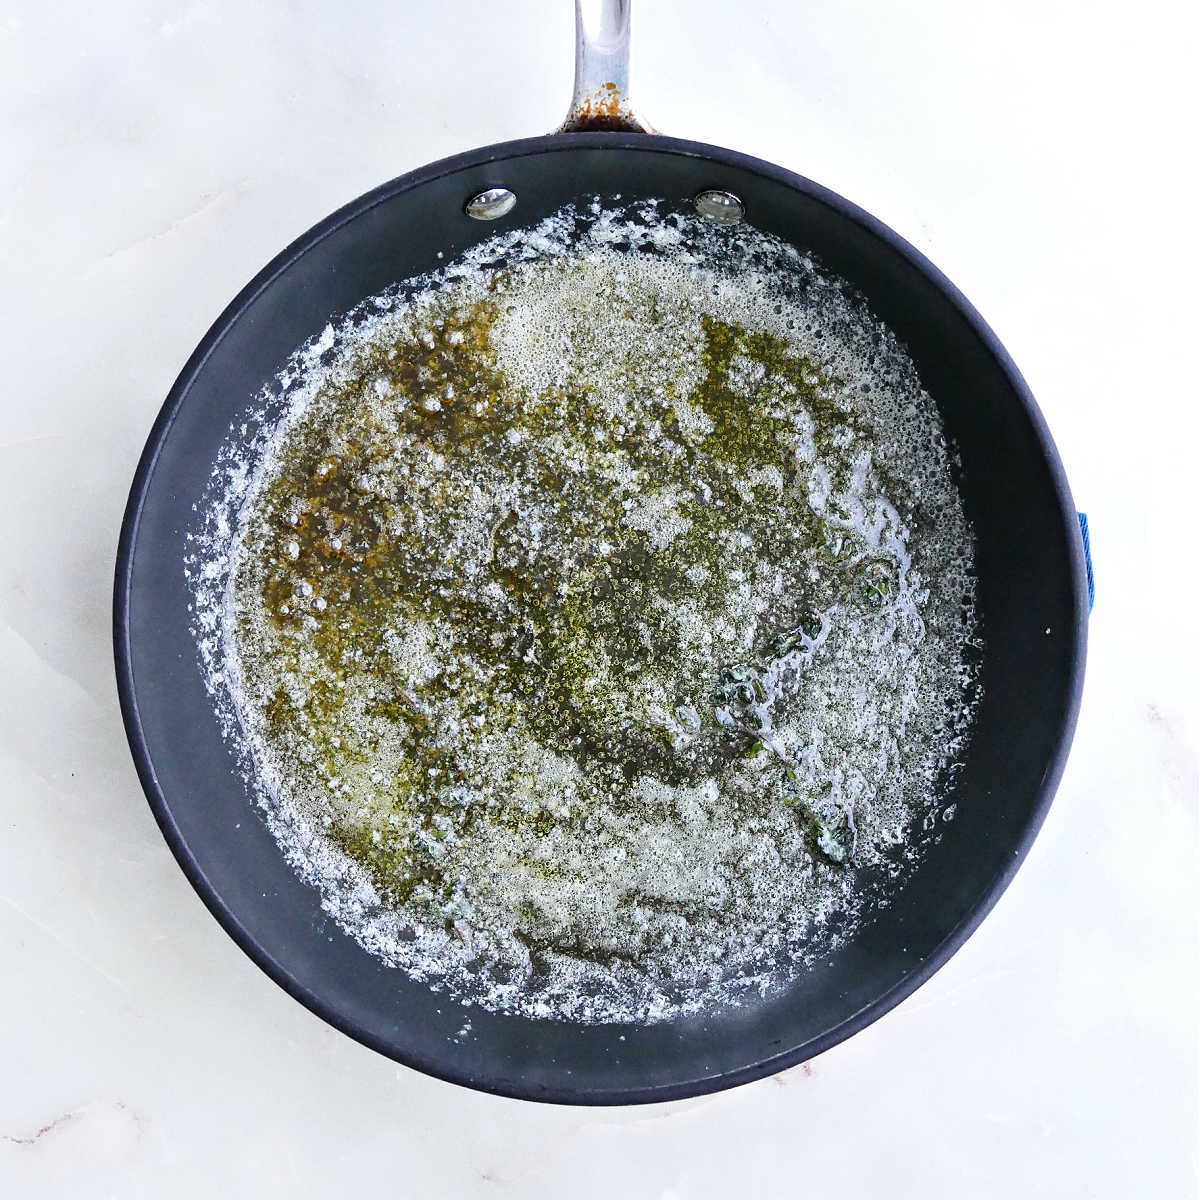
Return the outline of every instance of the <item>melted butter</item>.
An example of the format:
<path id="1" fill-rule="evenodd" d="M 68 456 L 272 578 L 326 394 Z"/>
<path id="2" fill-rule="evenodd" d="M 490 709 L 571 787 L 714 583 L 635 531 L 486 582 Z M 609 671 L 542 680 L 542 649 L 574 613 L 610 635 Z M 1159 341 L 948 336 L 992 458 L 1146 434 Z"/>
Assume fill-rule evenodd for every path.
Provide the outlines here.
<path id="1" fill-rule="evenodd" d="M 763 743 L 720 727 L 711 702 L 722 662 L 740 651 L 718 636 L 696 646 L 672 627 L 673 614 L 686 613 L 706 630 L 719 626 L 734 580 L 759 579 L 768 567 L 788 576 L 750 657 L 845 590 L 850 556 L 796 496 L 796 412 L 807 413 L 818 448 L 836 458 L 833 436 L 864 429 L 829 397 L 835 384 L 780 338 L 703 316 L 700 381 L 685 397 L 710 426 L 700 437 L 681 429 L 670 387 L 659 402 L 643 396 L 640 422 L 613 423 L 584 381 L 521 398 L 506 383 L 491 340 L 498 302 L 490 298 L 460 310 L 446 304 L 414 335 L 369 345 L 352 376 L 341 381 L 290 434 L 252 515 L 251 536 L 265 562 L 242 601 L 240 638 L 250 644 L 259 605 L 270 630 L 257 654 L 297 687 L 276 686 L 261 708 L 270 735 L 299 748 L 330 791 L 329 836 L 368 872 L 385 901 L 406 902 L 418 887 L 446 902 L 455 884 L 439 867 L 438 844 L 466 833 L 477 815 L 538 834 L 579 819 L 576 811 L 505 803 L 502 786 L 486 796 L 475 789 L 462 752 L 474 732 L 536 727 L 538 741 L 577 765 L 594 789 L 617 790 L 646 774 L 675 783 L 692 783 Z M 496 467 L 529 485 L 552 545 L 534 544 L 516 506 L 494 514 L 485 575 L 470 576 L 453 536 L 465 518 L 462 482 Z M 663 548 L 631 523 L 602 475 L 585 464 L 618 455 L 652 493 L 677 491 L 680 532 Z M 455 629 L 456 652 L 428 678 L 404 677 L 388 652 L 395 632 L 433 620 Z M 396 456 L 437 457 L 444 469 L 397 483 Z M 700 731 L 681 748 L 671 713 L 696 712 Z M 652 720 L 635 702 L 643 679 L 664 699 Z M 887 565 L 875 564 L 866 589 L 871 600 L 885 596 Z M 766 467 L 778 472 L 783 494 L 751 481 Z M 388 749 L 388 773 L 366 772 L 382 745 Z M 498 585 L 504 600 L 483 600 L 488 585 Z"/>

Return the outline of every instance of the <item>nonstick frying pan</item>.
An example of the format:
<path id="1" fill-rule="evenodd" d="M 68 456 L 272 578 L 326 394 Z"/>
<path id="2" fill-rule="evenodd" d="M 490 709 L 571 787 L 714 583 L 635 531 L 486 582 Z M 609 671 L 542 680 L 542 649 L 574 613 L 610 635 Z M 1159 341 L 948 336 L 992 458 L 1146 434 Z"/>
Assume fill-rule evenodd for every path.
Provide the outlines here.
<path id="1" fill-rule="evenodd" d="M 1012 878 L 1045 815 L 1068 752 L 1082 686 L 1088 602 L 1084 548 L 1063 470 L 1041 415 L 1019 373 L 989 328 L 953 285 L 898 235 L 841 197 L 779 167 L 721 148 L 655 135 L 634 116 L 627 97 L 629 0 L 579 0 L 575 104 L 558 133 L 474 150 L 416 170 L 364 195 L 317 225 L 272 261 L 218 318 L 186 365 L 161 410 L 137 469 L 121 534 L 115 585 L 115 654 L 121 705 L 137 770 L 165 838 L 202 899 L 231 936 L 285 990 L 339 1029 L 402 1063 L 458 1083 L 511 1096 L 572 1103 L 628 1103 L 672 1099 L 737 1085 L 812 1057 L 876 1019 L 925 981 L 964 942 Z M 961 490 L 976 535 L 982 698 L 954 794 L 958 812 L 891 900 L 840 948 L 761 1001 L 642 1026 L 583 1025 L 470 1010 L 472 1034 L 459 1039 L 463 1008 L 368 954 L 323 914 L 317 892 L 294 874 L 262 821 L 218 726 L 189 629 L 189 587 L 182 568 L 196 504 L 232 422 L 300 344 L 364 299 L 406 278 L 427 272 L 501 229 L 533 224 L 567 203 L 613 194 L 696 204 L 718 219 L 743 219 L 809 252 L 857 288 L 907 346 L 961 456 Z"/>

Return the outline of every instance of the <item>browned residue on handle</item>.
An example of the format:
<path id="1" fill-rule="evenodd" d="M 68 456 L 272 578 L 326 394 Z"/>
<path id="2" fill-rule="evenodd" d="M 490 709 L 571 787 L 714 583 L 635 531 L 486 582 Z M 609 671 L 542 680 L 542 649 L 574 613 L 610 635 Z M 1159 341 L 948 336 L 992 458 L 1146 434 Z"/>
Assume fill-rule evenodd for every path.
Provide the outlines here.
<path id="1" fill-rule="evenodd" d="M 591 97 L 574 107 L 559 131 L 564 133 L 606 131 L 647 132 L 645 125 L 634 116 L 624 101 L 616 84 L 608 81 Z"/>

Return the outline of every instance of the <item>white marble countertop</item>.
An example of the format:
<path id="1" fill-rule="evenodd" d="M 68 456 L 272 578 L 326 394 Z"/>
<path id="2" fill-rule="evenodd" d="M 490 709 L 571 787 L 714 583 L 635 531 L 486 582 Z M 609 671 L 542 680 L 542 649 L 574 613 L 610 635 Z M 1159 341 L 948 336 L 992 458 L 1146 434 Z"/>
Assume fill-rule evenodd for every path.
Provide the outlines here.
<path id="1" fill-rule="evenodd" d="M 643 1109 L 570 1110 L 489 1098 L 404 1070 L 328 1028 L 258 972 L 211 919 L 177 868 L 148 813 L 124 742 L 111 667 L 109 603 L 116 535 L 135 460 L 160 403 L 188 353 L 227 300 L 282 246 L 334 207 L 393 175 L 465 147 L 548 130 L 566 110 L 573 30 L 568 0 L 508 5 L 118 0 L 103 4 L 8 2 L 0 16 L 0 274 L 6 383 L 0 391 L 0 706 L 0 1197 L 333 1195 L 695 1198 L 725 1196 L 1195 1197 L 1197 1193 L 1197 831 L 1195 579 L 1195 246 L 1178 239 L 1196 220 L 1185 5 L 1017 0 L 1000 8 L 937 0 L 902 5 L 871 0 L 643 2 L 636 16 L 640 107 L 660 129 L 746 150 L 809 175 L 875 212 L 930 256 L 964 289 L 1010 349 L 1039 399 L 1092 527 L 1099 586 L 1083 710 L 1072 758 L 1045 828 L 1017 880 L 967 946 L 926 987 L 868 1030 L 803 1067 L 726 1094 Z"/>

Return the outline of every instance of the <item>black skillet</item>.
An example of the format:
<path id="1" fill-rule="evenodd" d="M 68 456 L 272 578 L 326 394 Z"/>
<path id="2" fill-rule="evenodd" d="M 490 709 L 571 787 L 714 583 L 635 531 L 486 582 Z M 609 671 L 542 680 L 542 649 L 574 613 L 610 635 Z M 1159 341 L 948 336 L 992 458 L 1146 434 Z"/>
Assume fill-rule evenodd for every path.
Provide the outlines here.
<path id="1" fill-rule="evenodd" d="M 117 559 L 114 620 L 117 679 L 129 742 L 149 802 L 173 853 L 207 906 L 247 954 L 290 994 L 342 1031 L 398 1061 L 457 1083 L 516 1097 L 574 1103 L 624 1103 L 666 1100 L 734 1086 L 813 1057 L 882 1015 L 927 979 L 963 943 L 1013 877 L 1046 813 L 1066 758 L 1078 707 L 1085 657 L 1088 576 L 1079 527 L 1059 458 L 1027 386 L 992 332 L 954 286 L 897 234 L 837 195 L 776 166 L 728 150 L 651 134 L 627 106 L 628 0 L 580 0 L 575 104 L 563 131 L 472 151 L 414 171 L 354 201 L 309 231 L 268 265 L 219 317 L 183 370 L 153 427 L 132 486 Z M 296 877 L 255 811 L 205 692 L 189 627 L 185 537 L 230 424 L 297 346 L 361 301 L 400 280 L 429 271 L 500 229 L 534 223 L 566 203 L 611 194 L 689 204 L 706 191 L 719 193 L 705 206 L 719 217 L 738 216 L 808 251 L 856 287 L 908 347 L 962 457 L 962 494 L 977 537 L 978 605 L 984 638 L 982 703 L 956 789 L 957 815 L 892 901 L 839 950 L 760 1003 L 647 1026 L 580 1025 L 471 1011 L 472 1036 L 456 1040 L 464 1009 L 367 954 L 323 915 L 317 892 Z"/>

